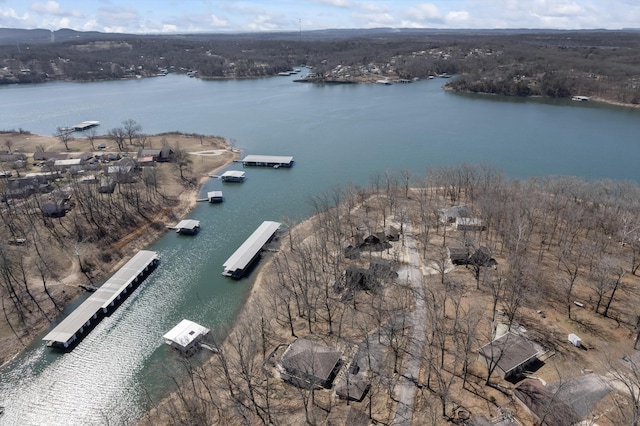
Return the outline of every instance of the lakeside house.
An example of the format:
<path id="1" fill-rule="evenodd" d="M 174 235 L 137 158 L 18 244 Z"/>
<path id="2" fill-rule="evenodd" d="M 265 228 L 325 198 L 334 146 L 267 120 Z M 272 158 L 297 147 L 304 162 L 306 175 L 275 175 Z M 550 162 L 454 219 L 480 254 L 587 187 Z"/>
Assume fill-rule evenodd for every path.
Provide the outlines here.
<path id="1" fill-rule="evenodd" d="M 507 379 L 512 376 L 516 376 L 522 372 L 530 365 L 537 361 L 544 352 L 536 347 L 526 338 L 518 334 L 509 331 L 481 348 L 478 353 L 478 359 L 496 372 L 503 379 Z"/>
<path id="2" fill-rule="evenodd" d="M 327 346 L 303 338 L 299 338 L 289 345 L 276 365 L 276 368 L 282 379 L 298 387 L 314 389 L 330 388 L 335 377 L 341 365 L 341 353 Z"/>

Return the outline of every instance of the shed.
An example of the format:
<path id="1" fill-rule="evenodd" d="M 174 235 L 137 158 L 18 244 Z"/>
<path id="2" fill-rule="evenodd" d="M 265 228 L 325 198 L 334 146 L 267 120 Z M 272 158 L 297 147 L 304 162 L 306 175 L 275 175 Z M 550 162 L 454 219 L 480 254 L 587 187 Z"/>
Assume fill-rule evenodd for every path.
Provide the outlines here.
<path id="1" fill-rule="evenodd" d="M 507 333 L 479 349 L 479 360 L 483 362 L 490 367 L 495 366 L 495 371 L 499 374 L 501 378 L 505 379 L 522 371 L 529 365 L 536 361 L 541 353 L 529 340 L 522 336 L 509 331 Z"/>
<path id="2" fill-rule="evenodd" d="M 289 345 L 282 355 L 277 365 L 280 376 L 286 381 L 300 387 L 320 389 L 321 388 L 330 388 L 341 364 L 341 353 L 327 346 L 312 341 L 307 339 L 299 338 Z"/>
<path id="3" fill-rule="evenodd" d="M 140 149 L 137 154 L 137 158 L 145 157 L 149 156 L 154 158 L 152 159 L 159 162 L 166 162 L 170 161 L 173 156 L 174 152 L 173 148 L 165 144 L 161 149 Z"/>
<path id="4" fill-rule="evenodd" d="M 202 338 L 204 336 L 211 330 L 187 319 L 184 319 L 163 336 L 167 344 L 183 352 L 187 352 L 197 344 Z"/>
<path id="5" fill-rule="evenodd" d="M 115 189 L 117 183 L 116 180 L 111 177 L 107 176 L 104 176 L 100 178 L 100 183 L 98 188 L 98 192 L 101 193 L 113 193 Z"/>
<path id="6" fill-rule="evenodd" d="M 335 392 L 339 398 L 352 401 L 362 401 L 364 398 L 370 386 L 369 381 L 364 373 L 352 374 L 349 372 L 345 372 L 340 378 L 336 385 Z"/>
<path id="7" fill-rule="evenodd" d="M 577 347 L 581 347 L 582 345 L 582 341 L 580 337 L 575 334 L 572 333 L 568 335 L 568 339 L 573 345 Z"/>

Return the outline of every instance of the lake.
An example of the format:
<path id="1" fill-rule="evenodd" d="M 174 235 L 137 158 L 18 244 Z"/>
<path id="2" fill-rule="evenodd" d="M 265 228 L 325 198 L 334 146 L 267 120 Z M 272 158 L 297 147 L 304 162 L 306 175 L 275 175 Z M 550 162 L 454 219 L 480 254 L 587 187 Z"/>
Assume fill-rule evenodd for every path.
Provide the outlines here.
<path id="1" fill-rule="evenodd" d="M 317 85 L 292 82 L 295 77 L 277 77 L 264 79 L 208 81 L 171 74 L 165 77 L 126 81 L 86 83 L 57 82 L 38 85 L 0 87 L 0 130 L 20 129 L 51 136 L 58 128 L 89 120 L 100 120 L 99 133 L 106 133 L 128 119 L 136 120 L 147 134 L 174 131 L 219 135 L 232 139 L 245 154 L 293 155 L 297 163 L 290 169 L 246 168 L 247 180 L 242 184 L 224 184 L 212 178 L 201 191 L 223 189 L 226 201 L 218 206 L 200 202 L 188 218 L 201 220 L 201 231 L 196 237 L 186 237 L 170 232 L 148 248 L 161 254 L 160 266 L 117 311 L 98 325 L 71 353 L 53 352 L 38 340 L 0 371 L 0 404 L 7 409 L 1 424 L 130 424 L 170 387 L 171 377 L 181 377 L 180 358 L 163 343 L 161 336 L 185 317 L 220 332 L 233 321 L 251 286 L 253 276 L 236 282 L 222 276 L 222 264 L 263 220 L 303 219 L 311 213 L 310 197 L 346 184 L 368 185 L 370 176 L 377 171 L 409 169 L 419 178 L 430 166 L 482 162 L 491 163 L 513 179 L 541 175 L 576 175 L 589 179 L 608 178 L 640 181 L 640 171 L 636 164 L 640 154 L 640 111 L 587 102 L 460 95 L 442 91 L 443 79 L 391 85 Z"/>

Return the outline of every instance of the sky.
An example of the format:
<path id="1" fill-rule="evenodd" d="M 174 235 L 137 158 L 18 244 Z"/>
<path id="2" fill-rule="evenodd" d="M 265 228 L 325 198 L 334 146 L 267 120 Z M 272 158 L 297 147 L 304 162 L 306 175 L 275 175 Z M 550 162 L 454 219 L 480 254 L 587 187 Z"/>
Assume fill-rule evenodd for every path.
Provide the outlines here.
<path id="1" fill-rule="evenodd" d="M 553 29 L 615 29 L 640 27 L 640 0 L 433 0 L 429 1 L 411 0 L 60 0 L 56 1 L 0 0 L 0 28 L 53 29 L 69 28 L 80 31 L 92 31 L 140 34 L 163 33 L 224 33 L 359 28 L 390 28 L 481 29 L 510 28 Z"/>

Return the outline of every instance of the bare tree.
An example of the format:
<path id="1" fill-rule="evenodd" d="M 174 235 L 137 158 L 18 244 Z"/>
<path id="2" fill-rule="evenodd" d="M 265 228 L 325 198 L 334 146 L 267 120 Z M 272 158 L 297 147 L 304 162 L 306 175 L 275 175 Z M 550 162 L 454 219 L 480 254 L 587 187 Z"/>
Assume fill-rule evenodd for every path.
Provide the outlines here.
<path id="1" fill-rule="evenodd" d="M 54 136 L 58 138 L 59 140 L 64 146 L 67 151 L 69 151 L 69 143 L 72 139 L 73 141 L 72 133 L 70 130 L 64 129 L 60 127 L 58 127 Z"/>
<path id="2" fill-rule="evenodd" d="M 120 153 L 126 150 L 125 142 L 127 134 L 123 128 L 114 128 L 108 131 L 108 135 L 116 144 Z"/>
<path id="3" fill-rule="evenodd" d="M 123 127 L 122 128 L 124 133 L 129 141 L 129 145 L 133 145 L 133 141 L 142 130 L 142 126 L 133 119 L 127 119 L 122 122 Z"/>
<path id="4" fill-rule="evenodd" d="M 192 163 L 193 162 L 191 158 L 189 153 L 178 145 L 174 150 L 173 160 L 173 164 L 175 168 L 179 171 L 180 177 L 182 180 L 186 180 L 184 173 L 189 170 Z"/>
<path id="5" fill-rule="evenodd" d="M 94 143 L 97 137 L 97 131 L 95 127 L 91 127 L 83 132 L 88 141 L 89 141 L 92 151 L 95 151 L 96 149 L 94 145 Z"/>

